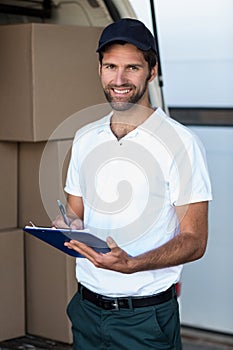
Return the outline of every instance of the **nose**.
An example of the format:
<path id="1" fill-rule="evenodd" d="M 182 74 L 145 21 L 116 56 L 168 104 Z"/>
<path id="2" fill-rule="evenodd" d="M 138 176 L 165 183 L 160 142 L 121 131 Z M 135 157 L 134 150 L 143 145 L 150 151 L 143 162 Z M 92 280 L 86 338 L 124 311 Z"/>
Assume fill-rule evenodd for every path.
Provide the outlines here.
<path id="1" fill-rule="evenodd" d="M 114 84 L 118 86 L 119 86 L 126 83 L 127 81 L 127 75 L 124 69 L 120 69 L 120 68 L 116 70 L 114 80 Z"/>

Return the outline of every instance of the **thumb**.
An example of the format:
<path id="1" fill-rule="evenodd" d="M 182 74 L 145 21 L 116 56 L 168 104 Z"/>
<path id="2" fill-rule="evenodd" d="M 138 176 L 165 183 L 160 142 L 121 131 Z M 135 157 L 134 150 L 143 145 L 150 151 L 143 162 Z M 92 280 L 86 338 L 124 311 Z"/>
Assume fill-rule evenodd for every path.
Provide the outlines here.
<path id="1" fill-rule="evenodd" d="M 113 238 L 109 236 L 106 240 L 108 245 L 110 249 L 117 248 L 118 247 L 117 243 L 113 240 Z"/>

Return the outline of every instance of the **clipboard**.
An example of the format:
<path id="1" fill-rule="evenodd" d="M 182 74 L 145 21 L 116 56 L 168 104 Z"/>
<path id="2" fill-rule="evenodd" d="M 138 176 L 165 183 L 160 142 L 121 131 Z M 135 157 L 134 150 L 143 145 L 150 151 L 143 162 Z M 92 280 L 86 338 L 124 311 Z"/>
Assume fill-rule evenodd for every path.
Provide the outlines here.
<path id="1" fill-rule="evenodd" d="M 70 249 L 64 245 L 65 242 L 69 242 L 71 240 L 76 240 L 83 243 L 87 245 L 97 252 L 106 253 L 111 251 L 106 242 L 94 235 L 84 230 L 78 230 L 62 229 L 42 227 L 32 226 L 26 226 L 22 229 L 26 232 L 41 240 L 67 254 L 71 256 L 76 257 L 83 258 L 83 256 L 77 252 L 72 249 Z"/>

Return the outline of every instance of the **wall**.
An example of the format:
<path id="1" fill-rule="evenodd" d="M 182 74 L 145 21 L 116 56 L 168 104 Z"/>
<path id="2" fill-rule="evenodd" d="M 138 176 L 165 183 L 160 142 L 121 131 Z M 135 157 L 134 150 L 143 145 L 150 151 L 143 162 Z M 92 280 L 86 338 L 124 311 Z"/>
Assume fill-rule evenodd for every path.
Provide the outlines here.
<path id="1" fill-rule="evenodd" d="M 156 11 L 157 25 L 159 36 L 160 50 L 162 62 L 162 68 L 164 80 L 164 88 L 165 98 L 168 106 L 191 107 L 233 107 L 233 94 L 232 90 L 233 80 L 233 24 L 232 20 L 233 6 L 233 0 L 188 0 L 165 0 L 161 1 L 154 1 Z M 140 6 L 141 0 L 131 0 L 131 4 L 135 7 L 135 10 L 139 17 L 147 23 L 150 28 L 151 25 L 149 0 L 146 0 L 144 7 Z"/>
<path id="2" fill-rule="evenodd" d="M 233 127 L 213 127 L 193 126 L 191 128 L 201 139 L 206 149 L 209 168 L 211 176 L 213 195 L 213 200 L 210 204 L 209 209 L 209 240 L 205 256 L 201 260 L 188 264 L 184 267 L 182 281 L 181 306 L 182 323 L 186 325 L 233 334 L 233 319 L 232 306 L 233 284 L 232 274 L 233 258 L 232 252 L 233 242 L 232 213 L 232 200 L 233 196 L 232 181 L 233 157 Z"/>

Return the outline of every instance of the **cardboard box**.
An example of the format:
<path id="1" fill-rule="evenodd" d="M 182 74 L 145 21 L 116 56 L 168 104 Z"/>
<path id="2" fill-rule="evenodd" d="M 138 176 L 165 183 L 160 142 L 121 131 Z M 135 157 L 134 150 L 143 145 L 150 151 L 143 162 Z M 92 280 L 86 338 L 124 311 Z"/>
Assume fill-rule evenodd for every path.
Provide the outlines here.
<path id="1" fill-rule="evenodd" d="M 77 290 L 77 285 L 75 275 L 75 259 L 61 252 L 32 236 L 25 234 L 26 248 L 26 274 L 27 278 L 26 283 L 26 293 L 27 297 L 26 306 L 27 313 L 26 317 L 27 323 L 27 333 L 71 344 L 73 342 L 70 322 L 66 313 L 67 306 L 70 300 Z"/>
<path id="2" fill-rule="evenodd" d="M 26 305 L 27 333 L 68 343 L 72 343 L 71 325 L 66 313 L 66 308 L 77 287 L 75 275 L 75 259 L 70 257 L 25 232 L 26 252 L 25 251 L 26 266 L 26 290 L 27 300 Z M 39 226 L 51 226 L 51 221 L 60 213 L 56 201 L 60 198 L 65 205 L 65 196 L 63 191 L 69 159 L 70 151 L 72 144 L 72 140 L 64 140 L 62 141 L 55 141 L 32 143 L 20 143 L 19 148 L 19 221 L 21 227 L 28 224 L 30 220 Z"/>
<path id="3" fill-rule="evenodd" d="M 0 199 L 1 197 L 0 205 L 0 229 L 13 228 L 17 228 L 17 176 L 17 165 L 18 147 L 17 143 L 9 142 L 0 142 L 0 159 L 1 163 L 0 182 Z"/>
<path id="4" fill-rule="evenodd" d="M 1 53 L 0 58 L 1 70 L 0 91 L 0 115 L 1 121 L 0 140 L 27 141 L 43 141 L 48 140 L 55 129 L 69 117 L 78 111 L 91 106 L 106 102 L 98 75 L 98 58 L 96 52 L 97 44 L 102 28 L 92 27 L 70 26 L 37 23 L 33 24 L 4 25 L 0 27 L 0 47 Z M 90 113 L 88 121 L 81 118 L 77 121 L 75 128 L 64 128 L 60 138 L 64 139 L 73 137 L 74 131 L 87 123 L 96 119 L 96 115 Z M 56 135 L 51 136 L 55 139 Z"/>
<path id="5" fill-rule="evenodd" d="M 67 171 L 72 143 L 72 140 L 64 140 L 62 141 L 55 141 L 32 143 L 20 143 L 19 146 L 19 226 L 23 227 L 31 221 L 38 226 L 51 226 L 51 222 L 55 219 L 59 212 L 57 204 L 57 199 L 60 199 L 65 205 L 66 199 L 65 194 L 63 190 Z"/>
<path id="6" fill-rule="evenodd" d="M 1 282 L 0 295 L 0 341 L 18 337 L 25 335 L 25 295 L 24 282 L 25 284 L 24 275 L 24 251 L 23 232 L 20 230 L 5 230 L 0 232 L 0 278 Z"/>

